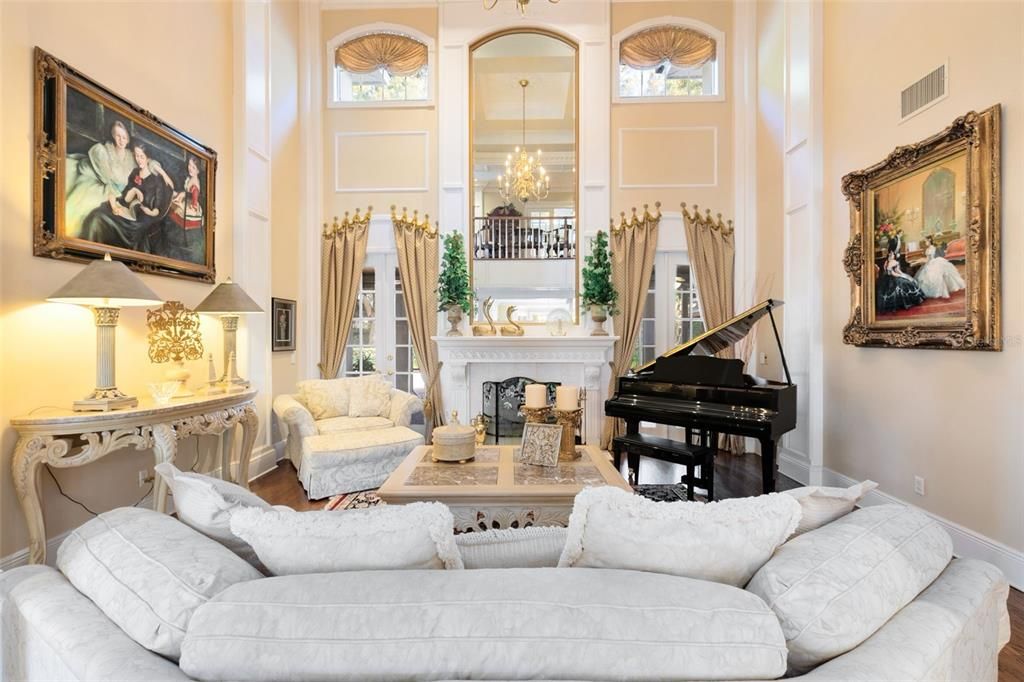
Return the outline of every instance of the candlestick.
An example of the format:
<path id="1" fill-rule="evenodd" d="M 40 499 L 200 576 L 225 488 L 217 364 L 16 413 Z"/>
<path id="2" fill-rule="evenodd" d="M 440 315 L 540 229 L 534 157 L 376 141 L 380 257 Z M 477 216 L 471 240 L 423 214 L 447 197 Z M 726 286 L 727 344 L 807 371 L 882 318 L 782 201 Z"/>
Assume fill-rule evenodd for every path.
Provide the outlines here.
<path id="1" fill-rule="evenodd" d="M 547 396 L 548 392 L 546 384 L 538 383 L 525 385 L 525 406 L 531 408 L 541 408 L 548 406 L 548 400 Z"/>
<path id="2" fill-rule="evenodd" d="M 569 385 L 564 385 L 556 388 L 556 402 L 555 406 L 556 410 L 573 410 L 579 408 L 579 390 L 577 386 Z"/>
<path id="3" fill-rule="evenodd" d="M 547 405 L 537 408 L 530 407 L 523 405 L 520 409 L 523 414 L 526 418 L 527 423 L 547 423 L 547 418 L 551 411 L 551 407 Z"/>
<path id="4" fill-rule="evenodd" d="M 579 425 L 582 411 L 580 408 L 565 410 L 555 408 L 556 422 L 563 427 L 562 432 L 559 453 L 560 459 L 565 459 L 570 460 L 579 459 L 581 455 L 576 449 L 575 438 L 576 431 Z"/>

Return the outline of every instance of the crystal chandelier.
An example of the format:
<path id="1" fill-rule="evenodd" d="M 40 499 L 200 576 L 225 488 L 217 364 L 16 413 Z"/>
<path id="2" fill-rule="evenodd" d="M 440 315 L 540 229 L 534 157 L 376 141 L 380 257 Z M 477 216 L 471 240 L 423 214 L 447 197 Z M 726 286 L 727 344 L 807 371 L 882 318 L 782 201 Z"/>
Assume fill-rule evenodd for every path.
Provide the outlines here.
<path id="1" fill-rule="evenodd" d="M 525 16 L 526 9 L 530 2 L 530 0 L 515 0 L 516 2 L 517 8 L 521 16 Z M 497 4 L 499 0 L 483 0 L 483 5 L 486 10 L 492 10 Z M 556 4 L 561 0 L 547 0 L 552 4 Z"/>
<path id="2" fill-rule="evenodd" d="M 535 156 L 529 155 L 526 149 L 526 91 L 529 81 L 524 79 L 518 82 L 522 88 L 523 115 L 522 124 L 522 146 L 517 146 L 513 153 L 508 154 L 505 163 L 505 173 L 497 177 L 498 189 L 503 199 L 511 203 L 515 198 L 524 203 L 532 199 L 543 199 L 548 196 L 550 187 L 550 177 L 540 162 L 542 151 L 538 148 Z"/>

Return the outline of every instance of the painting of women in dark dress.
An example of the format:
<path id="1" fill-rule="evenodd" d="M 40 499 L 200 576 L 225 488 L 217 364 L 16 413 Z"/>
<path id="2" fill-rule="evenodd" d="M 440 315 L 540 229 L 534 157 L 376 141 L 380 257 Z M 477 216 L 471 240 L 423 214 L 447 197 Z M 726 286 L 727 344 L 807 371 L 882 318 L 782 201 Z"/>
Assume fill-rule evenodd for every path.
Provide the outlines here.
<path id="1" fill-rule="evenodd" d="M 37 169 L 34 185 L 34 253 L 39 256 L 85 261 L 109 254 L 135 270 L 212 282 L 215 278 L 214 232 L 216 152 L 138 106 L 132 104 L 42 50 L 36 49 L 36 115 L 35 126 Z"/>

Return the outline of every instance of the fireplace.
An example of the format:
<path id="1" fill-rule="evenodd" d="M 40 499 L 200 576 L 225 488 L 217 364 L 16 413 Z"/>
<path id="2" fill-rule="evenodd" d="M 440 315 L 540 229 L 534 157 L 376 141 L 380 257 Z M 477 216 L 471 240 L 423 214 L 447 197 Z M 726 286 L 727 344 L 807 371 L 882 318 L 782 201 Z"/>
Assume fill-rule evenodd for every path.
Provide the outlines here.
<path id="1" fill-rule="evenodd" d="M 482 386 L 482 414 L 486 417 L 488 442 L 497 444 L 519 439 L 522 433 L 525 418 L 520 409 L 525 401 L 525 387 L 529 384 L 542 383 L 526 377 L 518 376 L 499 381 L 483 381 Z M 555 389 L 561 382 L 544 382 L 547 387 L 548 403 L 553 405 L 555 398 Z"/>

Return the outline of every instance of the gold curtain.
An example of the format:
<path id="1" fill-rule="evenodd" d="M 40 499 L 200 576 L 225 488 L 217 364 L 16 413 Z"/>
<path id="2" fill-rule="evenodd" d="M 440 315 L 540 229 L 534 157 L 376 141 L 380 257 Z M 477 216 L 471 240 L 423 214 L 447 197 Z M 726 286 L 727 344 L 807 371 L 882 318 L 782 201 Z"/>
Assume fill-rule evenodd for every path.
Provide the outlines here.
<path id="1" fill-rule="evenodd" d="M 428 53 L 426 45 L 410 37 L 391 33 L 374 33 L 356 38 L 341 45 L 336 51 L 336 64 L 347 71 L 359 74 L 370 73 L 382 68 L 393 76 L 409 76 L 415 74 L 427 63 Z"/>
<path id="2" fill-rule="evenodd" d="M 692 67 L 702 65 L 715 57 L 716 41 L 712 38 L 693 29 L 676 26 L 665 25 L 643 30 L 636 33 L 621 42 L 620 47 L 620 62 L 635 69 L 649 69 L 666 62 L 676 67 Z"/>
<path id="3" fill-rule="evenodd" d="M 437 229 L 430 226 L 428 215 L 421 222 L 415 211 L 411 220 L 404 209 L 400 218 L 392 205 L 392 220 L 397 250 L 398 262 L 410 332 L 419 362 L 419 367 L 427 387 L 427 393 L 424 408 L 428 432 L 427 443 L 431 442 L 429 434 L 433 427 L 443 425 L 443 407 L 439 380 L 440 372 L 436 343 L 431 338 L 437 334 L 437 320 L 438 306 L 436 289 L 439 276 L 439 241 Z"/>
<path id="4" fill-rule="evenodd" d="M 324 224 L 321 257 L 321 357 L 318 366 L 323 379 L 332 379 L 338 376 L 342 363 L 358 294 L 366 252 L 372 207 L 368 207 L 367 212 L 361 216 L 358 208 L 352 219 L 347 212 L 340 223 L 336 216 L 332 225 Z"/>
<path id="5" fill-rule="evenodd" d="M 726 322 L 735 315 L 734 294 L 734 265 L 735 257 L 734 232 L 732 221 L 723 222 L 719 213 L 715 220 L 708 209 L 703 217 L 695 204 L 692 215 L 687 209 L 687 204 L 681 203 L 684 222 L 691 270 L 695 279 L 705 328 L 710 329 Z M 726 448 L 737 453 L 743 452 L 743 439 L 739 437 L 724 438 Z M 718 353 L 719 357 L 733 358 L 735 354 L 731 347 Z"/>
<path id="6" fill-rule="evenodd" d="M 613 354 L 610 393 L 614 393 L 618 377 L 625 374 L 629 369 L 635 346 L 652 273 L 657 245 L 658 229 L 661 217 L 660 203 L 655 203 L 656 215 L 652 215 L 645 204 L 642 218 L 638 218 L 635 208 L 631 219 L 627 220 L 623 212 L 618 226 L 613 219 L 611 225 L 611 258 L 613 286 L 618 294 L 618 311 L 613 317 L 614 332 L 619 336 Z M 622 420 L 606 417 L 602 429 L 601 448 L 610 449 L 611 440 L 624 431 Z"/>

